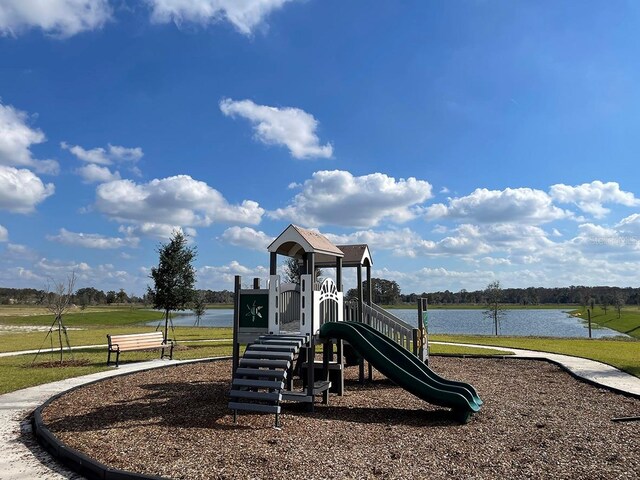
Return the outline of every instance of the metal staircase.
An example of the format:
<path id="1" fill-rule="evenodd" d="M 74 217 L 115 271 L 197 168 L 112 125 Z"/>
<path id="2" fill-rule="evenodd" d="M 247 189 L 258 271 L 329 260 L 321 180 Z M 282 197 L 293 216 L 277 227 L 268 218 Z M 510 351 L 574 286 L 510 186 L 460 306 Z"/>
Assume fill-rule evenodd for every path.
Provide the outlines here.
<path id="1" fill-rule="evenodd" d="M 300 350 L 307 342 L 307 338 L 303 336 L 289 335 L 266 335 L 259 337 L 258 342 L 248 346 L 234 374 L 231 386 L 229 408 L 233 410 L 234 423 L 237 423 L 237 412 L 240 410 L 275 414 L 275 426 L 280 427 L 280 404 L 283 399 L 283 392 L 287 381 L 291 381 L 293 361 Z"/>

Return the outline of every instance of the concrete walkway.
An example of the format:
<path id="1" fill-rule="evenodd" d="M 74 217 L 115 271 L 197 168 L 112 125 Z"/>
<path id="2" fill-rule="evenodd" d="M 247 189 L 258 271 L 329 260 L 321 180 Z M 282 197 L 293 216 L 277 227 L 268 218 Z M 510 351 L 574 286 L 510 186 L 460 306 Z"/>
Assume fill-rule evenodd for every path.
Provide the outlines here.
<path id="1" fill-rule="evenodd" d="M 31 434 L 31 428 L 27 418 L 35 409 L 56 394 L 93 381 L 126 373 L 151 369 L 177 364 L 184 364 L 202 360 L 203 359 L 186 361 L 172 360 L 156 360 L 125 365 L 115 369 L 29 388 L 6 394 L 0 396 L 0 477 L 4 480 L 25 480 L 40 479 L 45 480 L 78 479 L 83 478 L 59 466 L 46 452 L 41 449 Z M 600 362 L 564 355 L 502 347 L 487 346 L 442 342 L 431 342 L 439 344 L 466 346 L 476 348 L 498 349 L 511 352 L 515 358 L 548 360 L 559 365 L 570 373 L 591 383 L 636 396 L 640 399 L 640 378 L 635 377 Z"/>
<path id="2" fill-rule="evenodd" d="M 574 376 L 597 386 L 602 386 L 618 392 L 632 395 L 640 398 L 640 378 L 631 375 L 609 365 L 596 361 L 573 356 L 498 346 L 488 346 L 434 341 L 429 343 L 446 345 L 463 346 L 484 349 L 496 349 L 512 353 L 515 358 L 547 360 L 560 366 Z"/>
<path id="3" fill-rule="evenodd" d="M 185 361 L 173 360 L 156 360 L 122 365 L 118 368 L 97 373 L 28 388 L 5 394 L 0 396 L 0 465 L 0 478 L 4 480 L 30 480 L 37 479 L 44 480 L 77 479 L 84 478 L 65 469 L 57 464 L 37 443 L 31 433 L 31 425 L 27 418 L 36 408 L 55 395 L 75 387 L 98 380 L 127 373 L 163 367 L 170 365 L 191 363 L 202 359 Z"/>

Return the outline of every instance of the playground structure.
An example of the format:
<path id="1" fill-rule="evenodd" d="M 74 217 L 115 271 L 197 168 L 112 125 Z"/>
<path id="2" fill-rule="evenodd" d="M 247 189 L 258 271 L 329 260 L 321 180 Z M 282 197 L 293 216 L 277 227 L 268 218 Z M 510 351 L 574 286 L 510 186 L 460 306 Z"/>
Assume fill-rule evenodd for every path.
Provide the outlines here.
<path id="1" fill-rule="evenodd" d="M 242 288 L 242 278 L 236 275 L 233 340 L 233 369 L 229 408 L 233 410 L 235 423 L 238 411 L 273 412 L 276 426 L 280 425 L 281 402 L 303 402 L 313 411 L 315 397 L 321 394 L 323 403 L 328 404 L 330 391 L 343 395 L 345 359 L 358 364 L 360 381 L 364 381 L 366 360 L 369 366 L 369 378 L 374 367 L 398 385 L 427 402 L 452 409 L 458 421 L 466 422 L 471 414 L 478 411 L 482 402 L 473 387 L 469 384 L 447 380 L 434 373 L 428 366 L 428 350 L 426 330 L 426 303 L 419 303 L 420 322 L 417 329 L 372 303 L 371 255 L 367 245 L 334 245 L 320 233 L 290 225 L 267 247 L 270 254 L 270 273 L 267 288 L 261 288 L 259 279 L 254 279 L 252 289 Z M 281 283 L 277 270 L 278 254 L 297 259 L 301 274 L 298 284 Z M 342 287 L 343 267 L 357 267 L 357 301 L 344 302 Z M 317 283 L 316 274 L 318 268 L 335 268 L 335 281 L 329 278 Z M 317 348 L 322 343 L 322 362 L 316 359 Z M 363 267 L 366 271 L 367 293 L 363 291 Z M 294 388 L 294 376 L 302 380 Z M 248 345 L 241 357 L 241 345 Z"/>

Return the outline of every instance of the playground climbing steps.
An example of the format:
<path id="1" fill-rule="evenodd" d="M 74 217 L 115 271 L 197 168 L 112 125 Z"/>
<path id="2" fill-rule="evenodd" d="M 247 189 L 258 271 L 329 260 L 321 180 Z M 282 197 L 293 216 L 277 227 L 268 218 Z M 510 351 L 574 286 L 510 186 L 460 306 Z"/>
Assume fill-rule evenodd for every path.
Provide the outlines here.
<path id="1" fill-rule="evenodd" d="M 231 386 L 229 408 L 233 410 L 234 422 L 236 424 L 238 411 L 249 411 L 275 414 L 275 423 L 277 428 L 280 424 L 279 417 L 286 384 L 290 380 L 292 367 L 295 357 L 307 342 L 307 338 L 303 336 L 287 335 L 267 335 L 259 337 L 257 342 L 248 346 L 235 371 Z"/>
<path id="2" fill-rule="evenodd" d="M 320 338 L 332 338 L 344 340 L 350 343 L 352 347 L 379 371 L 401 387 L 420 398 L 430 403 L 443 407 L 452 408 L 457 419 L 463 423 L 467 421 L 471 414 L 479 411 L 482 402 L 472 386 L 464 383 L 447 380 L 439 376 L 416 358 L 413 354 L 373 328 L 358 322 L 327 322 L 320 327 Z"/>

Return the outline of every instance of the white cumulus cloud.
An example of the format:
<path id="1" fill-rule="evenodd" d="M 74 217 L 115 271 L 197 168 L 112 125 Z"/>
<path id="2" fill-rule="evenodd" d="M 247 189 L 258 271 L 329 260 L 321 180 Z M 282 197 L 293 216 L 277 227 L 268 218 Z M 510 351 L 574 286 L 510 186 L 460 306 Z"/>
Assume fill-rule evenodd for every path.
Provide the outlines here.
<path id="1" fill-rule="evenodd" d="M 252 122 L 256 138 L 266 144 L 284 145 L 289 149 L 292 156 L 297 159 L 316 158 L 332 158 L 333 148 L 331 144 L 321 145 L 316 132 L 319 123 L 312 115 L 298 108 L 280 108 L 255 104 L 252 100 L 234 101 L 230 99 L 223 99 L 220 103 L 220 109 L 227 116 L 240 116 Z"/>
<path id="2" fill-rule="evenodd" d="M 54 193 L 55 189 L 53 183 L 44 184 L 41 179 L 29 170 L 3 166 L 0 165 L 0 209 L 6 210 L 18 213 L 28 213 L 34 211 L 36 205 L 41 202 Z"/>
<path id="3" fill-rule="evenodd" d="M 141 224 L 124 226 L 119 227 L 119 231 L 130 237 L 141 235 L 160 239 L 164 240 L 172 237 L 173 233 L 177 231 L 182 233 L 189 240 L 197 235 L 196 230 L 192 228 L 183 228 L 177 225 L 159 224 L 146 222 Z"/>
<path id="4" fill-rule="evenodd" d="M 617 230 L 626 234 L 635 235 L 640 235 L 640 214 L 633 214 L 623 219 L 614 226 Z"/>
<path id="5" fill-rule="evenodd" d="M 528 188 L 507 188 L 503 190 L 489 190 L 485 188 L 478 188 L 469 195 L 450 199 L 446 205 L 441 203 L 432 205 L 427 208 L 425 218 L 429 220 L 445 218 L 469 220 L 481 223 L 504 223 L 515 222 L 531 224 L 539 224 L 561 219 L 573 217 L 572 213 L 554 206 L 551 197 L 544 191 Z"/>
<path id="6" fill-rule="evenodd" d="M 7 242 L 9 238 L 8 230 L 4 226 L 0 225 L 0 242 Z"/>
<path id="7" fill-rule="evenodd" d="M 130 180 L 117 180 L 99 185 L 96 190 L 96 208 L 112 219 L 141 226 L 148 225 L 164 225 L 167 229 L 176 226 L 207 226 L 214 222 L 222 222 L 256 224 L 260 222 L 264 211 L 255 201 L 246 200 L 238 205 L 229 204 L 222 194 L 205 183 L 194 179 L 187 175 L 181 175 L 160 179 L 155 179 L 145 184 L 138 184 Z"/>
<path id="8" fill-rule="evenodd" d="M 222 21 L 228 21 L 240 32 L 249 36 L 255 28 L 262 23 L 271 12 L 280 8 L 286 3 L 293 0 L 146 0 L 152 9 L 152 21 L 158 23 L 167 23 L 172 21 L 179 25 L 186 22 L 206 25 Z"/>
<path id="9" fill-rule="evenodd" d="M 78 159 L 88 163 L 102 165 L 111 165 L 115 163 L 129 162 L 134 163 L 141 159 L 144 154 L 141 147 L 136 147 L 132 148 L 108 144 L 108 148 L 98 147 L 90 149 L 86 149 L 78 145 L 71 145 L 66 142 L 62 142 L 61 147 L 71 152 Z"/>
<path id="10" fill-rule="evenodd" d="M 49 240 L 68 245 L 94 249 L 115 249 L 125 247 L 136 247 L 139 243 L 139 239 L 135 237 L 109 237 L 98 234 L 70 232 L 62 227 L 57 235 L 48 235 L 45 237 Z"/>
<path id="11" fill-rule="evenodd" d="M 611 211 L 603 205 L 607 203 L 612 204 L 619 204 L 627 206 L 636 206 L 640 205 L 640 199 L 636 198 L 632 192 L 628 192 L 621 190 L 617 182 L 604 182 L 596 180 L 592 182 L 574 186 L 559 184 L 552 185 L 550 189 L 550 194 L 558 203 L 571 203 L 576 205 L 580 210 L 591 215 L 596 218 L 602 218 Z"/>
<path id="12" fill-rule="evenodd" d="M 204 266 L 197 269 L 198 288 L 205 288 L 215 290 L 220 290 L 224 289 L 231 290 L 233 289 L 235 275 L 241 275 L 243 285 L 249 285 L 254 277 L 265 279 L 268 278 L 269 270 L 263 266 L 259 266 L 250 268 L 241 264 L 237 260 L 233 260 L 226 265 L 214 266 Z"/>
<path id="13" fill-rule="evenodd" d="M 302 225 L 316 227 L 327 224 L 351 227 L 370 227 L 378 225 L 383 220 L 400 223 L 413 219 L 420 204 L 432 196 L 432 186 L 426 181 L 418 180 L 412 177 L 398 180 L 381 173 L 375 173 L 357 177 L 346 171 L 316 171 L 310 179 L 306 180 L 302 186 L 302 191 L 296 195 L 288 206 L 269 213 L 273 217 L 279 219 L 289 219 Z"/>
<path id="14" fill-rule="evenodd" d="M 41 130 L 32 128 L 28 124 L 28 117 L 27 113 L 16 109 L 10 105 L 4 105 L 0 102 L 0 165 L 32 168 L 34 170 L 39 173 L 47 173 L 54 174 L 58 173 L 59 167 L 58 163 L 53 160 L 39 160 L 34 158 L 30 149 L 32 145 L 43 143 L 46 139 L 44 134 Z"/>
<path id="15" fill-rule="evenodd" d="M 76 171 L 81 177 L 85 183 L 104 183 L 121 179 L 119 171 L 112 172 L 108 167 L 95 164 L 92 163 L 79 167 Z"/>
<path id="16" fill-rule="evenodd" d="M 268 246 L 274 239 L 274 238 L 262 232 L 249 227 L 232 226 L 224 231 L 221 237 L 223 241 L 232 245 L 243 247 L 254 250 L 261 251 L 265 251 Z"/>
<path id="17" fill-rule="evenodd" d="M 62 37 L 69 37 L 81 32 L 100 28 L 111 18 L 112 10 L 107 0 L 1 0 L 0 5 L 0 35 L 8 35 L 15 36 L 24 30 L 31 28 L 38 28 L 51 35 Z"/>

